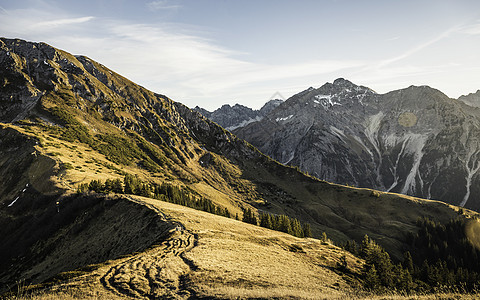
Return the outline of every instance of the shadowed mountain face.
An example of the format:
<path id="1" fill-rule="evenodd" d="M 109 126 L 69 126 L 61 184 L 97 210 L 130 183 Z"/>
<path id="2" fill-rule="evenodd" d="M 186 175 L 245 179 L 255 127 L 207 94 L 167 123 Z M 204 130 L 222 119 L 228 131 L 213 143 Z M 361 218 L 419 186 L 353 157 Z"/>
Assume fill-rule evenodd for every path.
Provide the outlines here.
<path id="1" fill-rule="evenodd" d="M 233 133 L 247 140 L 266 154 L 282 163 L 297 166 L 302 170 L 327 181 L 412 195 L 424 198 L 442 200 L 449 203 L 480 210 L 480 143 L 480 109 L 470 107 L 457 100 L 451 99 L 439 91 L 426 86 L 417 87 L 413 86 L 385 94 L 378 94 L 368 88 L 356 85 L 344 79 L 336 79 L 333 84 L 328 83 L 317 89 L 311 88 L 292 97 L 270 113 L 262 120 L 238 129 Z"/>

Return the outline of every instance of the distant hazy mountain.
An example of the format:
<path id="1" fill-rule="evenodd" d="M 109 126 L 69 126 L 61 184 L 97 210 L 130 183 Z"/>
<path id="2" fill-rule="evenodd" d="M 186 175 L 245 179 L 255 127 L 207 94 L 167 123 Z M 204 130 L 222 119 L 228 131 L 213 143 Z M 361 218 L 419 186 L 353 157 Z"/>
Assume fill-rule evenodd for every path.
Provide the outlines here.
<path id="1" fill-rule="evenodd" d="M 206 110 L 197 106 L 194 109 L 206 117 L 228 130 L 233 130 L 240 127 L 243 127 L 251 123 L 256 121 L 260 121 L 264 116 L 277 107 L 284 101 L 279 99 L 269 100 L 260 110 L 254 110 L 245 106 L 237 104 L 233 106 L 226 104 L 212 112 Z"/>
<path id="2" fill-rule="evenodd" d="M 472 108 L 457 100 L 449 98 L 438 90 L 425 86 L 414 86 L 380 95 L 366 87 L 356 85 L 344 79 L 338 79 L 317 89 L 310 88 L 289 98 L 276 109 L 270 112 L 262 120 L 233 131 L 236 135 L 247 140 L 263 152 L 282 163 L 297 166 L 321 179 L 338 183 L 402 193 L 430 199 L 438 199 L 458 205 L 480 210 L 480 109 Z M 474 106 L 480 106 L 478 92 L 459 99 Z"/>

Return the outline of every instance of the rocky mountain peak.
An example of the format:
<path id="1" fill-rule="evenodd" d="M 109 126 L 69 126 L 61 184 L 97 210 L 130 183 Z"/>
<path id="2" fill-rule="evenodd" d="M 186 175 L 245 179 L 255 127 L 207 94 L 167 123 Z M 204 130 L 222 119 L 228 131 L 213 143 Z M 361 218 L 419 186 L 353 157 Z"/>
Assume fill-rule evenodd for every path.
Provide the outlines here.
<path id="1" fill-rule="evenodd" d="M 265 115 L 269 113 L 281 104 L 284 101 L 279 99 L 269 100 L 260 110 L 254 110 L 250 108 L 240 104 L 236 104 L 233 106 L 226 104 L 223 105 L 215 111 L 211 112 L 197 106 L 193 109 L 200 113 L 204 116 L 215 122 L 221 126 L 228 130 L 233 130 L 237 128 L 245 126 L 253 122 L 261 120 Z"/>
<path id="2" fill-rule="evenodd" d="M 273 99 L 264 104 L 260 110 L 261 115 L 264 116 L 272 111 L 284 102 L 284 100 L 280 99 Z"/>
<path id="3" fill-rule="evenodd" d="M 468 105 L 475 107 L 480 107 L 480 90 L 476 90 L 478 91 L 475 93 L 471 93 L 467 95 L 463 95 L 458 98 L 459 101 L 463 102 Z"/>
<path id="4" fill-rule="evenodd" d="M 295 98 L 300 99 L 307 105 L 311 104 L 322 107 L 326 110 L 344 105 L 350 106 L 359 104 L 364 105 L 365 101 L 363 100 L 377 94 L 369 88 L 363 86 L 359 86 L 343 78 L 338 78 L 332 83 L 327 83 L 316 89 L 312 89 L 310 88 L 298 94 Z M 306 97 L 303 95 L 309 95 Z"/>
<path id="5" fill-rule="evenodd" d="M 354 91 L 359 92 L 363 92 L 367 91 L 371 93 L 376 93 L 371 89 L 369 88 L 364 86 L 360 86 L 355 84 L 350 81 L 343 78 L 338 78 L 334 80 L 333 84 L 328 83 L 324 85 L 331 86 L 332 86 L 333 89 L 338 90 Z"/>
<path id="6" fill-rule="evenodd" d="M 343 78 L 338 78 L 334 80 L 333 84 L 337 86 L 347 87 L 353 88 L 358 86 L 354 84 L 350 81 Z"/>

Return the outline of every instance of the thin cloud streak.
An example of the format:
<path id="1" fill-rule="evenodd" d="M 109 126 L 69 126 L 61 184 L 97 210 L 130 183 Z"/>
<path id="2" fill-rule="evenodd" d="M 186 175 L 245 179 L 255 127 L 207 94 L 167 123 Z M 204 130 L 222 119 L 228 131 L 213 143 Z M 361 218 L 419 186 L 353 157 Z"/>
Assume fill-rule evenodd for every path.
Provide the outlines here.
<path id="1" fill-rule="evenodd" d="M 36 26 L 47 27 L 55 27 L 68 25 L 73 24 L 79 24 L 87 22 L 93 19 L 95 17 L 91 16 L 87 16 L 87 17 L 74 18 L 64 19 L 50 20 L 52 21 L 46 21 L 35 24 Z"/>
<path id="2" fill-rule="evenodd" d="M 465 34 L 472 35 L 480 35 L 480 22 L 479 24 L 471 25 L 472 26 L 467 26 L 463 28 L 462 28 L 461 32 Z"/>
<path id="3" fill-rule="evenodd" d="M 162 0 L 164 1 L 153 1 L 146 4 L 149 9 L 153 11 L 166 10 L 177 10 L 181 8 L 183 6 L 174 4 L 169 4 L 168 1 Z"/>
<path id="4" fill-rule="evenodd" d="M 398 61 L 403 60 L 418 52 L 419 52 L 428 47 L 448 37 L 453 33 L 458 31 L 461 27 L 459 26 L 455 26 L 451 28 L 441 33 L 441 34 L 434 38 L 413 48 L 398 56 L 385 60 L 381 61 L 377 66 L 377 68 L 380 68 L 389 65 Z"/>

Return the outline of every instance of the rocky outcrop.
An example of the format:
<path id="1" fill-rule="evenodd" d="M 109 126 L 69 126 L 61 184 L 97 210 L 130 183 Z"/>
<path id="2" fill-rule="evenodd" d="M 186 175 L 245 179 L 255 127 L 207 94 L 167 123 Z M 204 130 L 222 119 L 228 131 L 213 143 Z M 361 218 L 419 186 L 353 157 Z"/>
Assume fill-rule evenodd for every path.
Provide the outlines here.
<path id="1" fill-rule="evenodd" d="M 431 199 L 443 200 L 450 203 L 480 210 L 480 161 L 480 110 L 469 107 L 457 100 L 451 99 L 439 91 L 426 86 L 414 86 L 384 94 L 378 94 L 368 88 L 356 85 L 344 79 L 337 79 L 332 83 L 328 83 L 317 89 L 311 88 L 290 98 L 260 121 L 234 131 L 236 135 L 247 140 L 266 154 L 282 163 L 296 166 L 321 179 L 338 183 L 406 194 Z"/>

